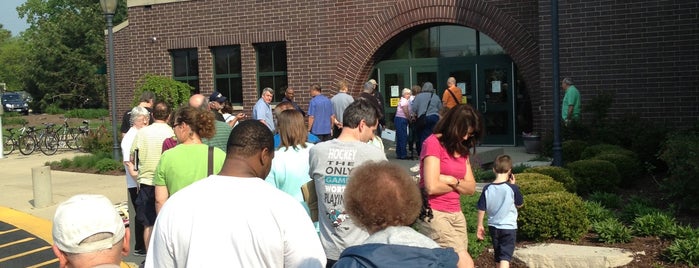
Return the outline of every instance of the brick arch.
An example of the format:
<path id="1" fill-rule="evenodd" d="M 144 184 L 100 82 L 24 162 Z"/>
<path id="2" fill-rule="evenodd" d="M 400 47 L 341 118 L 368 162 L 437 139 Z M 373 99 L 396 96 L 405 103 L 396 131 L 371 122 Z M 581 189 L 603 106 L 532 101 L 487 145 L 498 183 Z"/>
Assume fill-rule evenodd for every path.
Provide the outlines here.
<path id="1" fill-rule="evenodd" d="M 385 9 L 373 18 L 355 35 L 354 39 L 350 42 L 336 67 L 334 77 L 336 81 L 342 80 L 354 82 L 354 88 L 359 88 L 368 76 L 377 59 L 382 55 L 381 49 L 384 44 L 400 33 L 416 26 L 428 24 L 454 24 L 473 28 L 488 35 L 500 45 L 516 63 L 527 84 L 532 89 L 538 86 L 538 45 L 535 38 L 516 20 L 495 7 L 480 0 L 468 0 L 460 1 L 446 0 L 403 0 Z"/>

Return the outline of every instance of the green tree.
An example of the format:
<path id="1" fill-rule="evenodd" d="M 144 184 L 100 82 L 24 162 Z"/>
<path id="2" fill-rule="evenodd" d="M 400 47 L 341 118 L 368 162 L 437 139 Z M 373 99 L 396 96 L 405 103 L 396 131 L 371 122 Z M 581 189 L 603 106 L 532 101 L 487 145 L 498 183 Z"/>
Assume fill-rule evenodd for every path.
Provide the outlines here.
<path id="1" fill-rule="evenodd" d="M 29 51 L 26 49 L 27 45 L 26 41 L 20 36 L 15 37 L 11 37 L 3 41 L 0 41 L 0 82 L 6 83 L 6 88 L 11 91 L 23 90 L 23 82 L 26 77 L 27 71 L 27 61 L 29 57 Z"/>
<path id="2" fill-rule="evenodd" d="M 107 77 L 96 72 L 105 62 L 105 40 L 104 31 L 106 26 L 105 19 L 98 1 L 70 0 L 29 0 L 17 9 L 20 17 L 25 18 L 30 26 L 25 33 L 30 55 L 27 62 L 31 68 L 26 69 L 28 75 L 25 81 L 25 89 L 34 96 L 36 108 L 41 110 L 52 104 L 64 109 L 79 107 L 106 107 Z M 117 13 L 114 20 L 115 25 L 124 20 L 125 16 L 126 5 L 124 0 L 120 0 Z"/>

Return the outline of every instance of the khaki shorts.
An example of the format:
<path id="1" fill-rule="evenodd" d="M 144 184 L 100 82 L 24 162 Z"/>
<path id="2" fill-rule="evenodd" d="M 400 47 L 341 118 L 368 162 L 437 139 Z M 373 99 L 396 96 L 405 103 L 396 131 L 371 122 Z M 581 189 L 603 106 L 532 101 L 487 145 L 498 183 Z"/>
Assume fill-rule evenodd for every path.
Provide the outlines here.
<path id="1" fill-rule="evenodd" d="M 467 250 L 468 246 L 467 229 L 467 224 L 464 216 L 462 212 L 445 212 L 433 210 L 434 217 L 429 223 L 421 220 L 417 220 L 418 231 L 438 243 L 442 247 L 452 247 L 457 252 Z"/>

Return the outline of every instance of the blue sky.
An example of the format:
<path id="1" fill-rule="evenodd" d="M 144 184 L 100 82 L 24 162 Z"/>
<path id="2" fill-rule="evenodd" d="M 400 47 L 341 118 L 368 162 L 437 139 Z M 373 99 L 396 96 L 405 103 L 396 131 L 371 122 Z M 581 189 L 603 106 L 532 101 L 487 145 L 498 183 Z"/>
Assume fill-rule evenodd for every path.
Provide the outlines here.
<path id="1" fill-rule="evenodd" d="M 29 26 L 26 22 L 26 20 L 20 19 L 17 13 L 16 8 L 26 2 L 26 0 L 0 0 L 0 24 L 2 24 L 4 29 L 10 30 L 13 36 L 17 36 L 21 32 L 27 29 Z"/>

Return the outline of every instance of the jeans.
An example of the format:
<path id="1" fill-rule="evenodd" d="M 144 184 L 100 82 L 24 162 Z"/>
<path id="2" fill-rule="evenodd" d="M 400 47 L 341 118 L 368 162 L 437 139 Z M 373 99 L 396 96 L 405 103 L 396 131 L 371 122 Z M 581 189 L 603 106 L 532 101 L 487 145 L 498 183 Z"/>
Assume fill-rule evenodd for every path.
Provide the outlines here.
<path id="1" fill-rule="evenodd" d="M 408 137 L 408 119 L 400 117 L 394 117 L 394 121 L 396 129 L 396 154 L 397 158 L 407 158 L 407 152 L 406 148 Z"/>
<path id="2" fill-rule="evenodd" d="M 432 134 L 434 128 L 439 119 L 439 115 L 435 114 L 431 115 L 426 116 L 426 124 L 424 128 L 420 130 L 417 130 L 420 136 L 418 142 L 417 147 L 418 155 L 420 155 L 422 149 L 423 143 L 426 139 L 428 137 Z"/>

